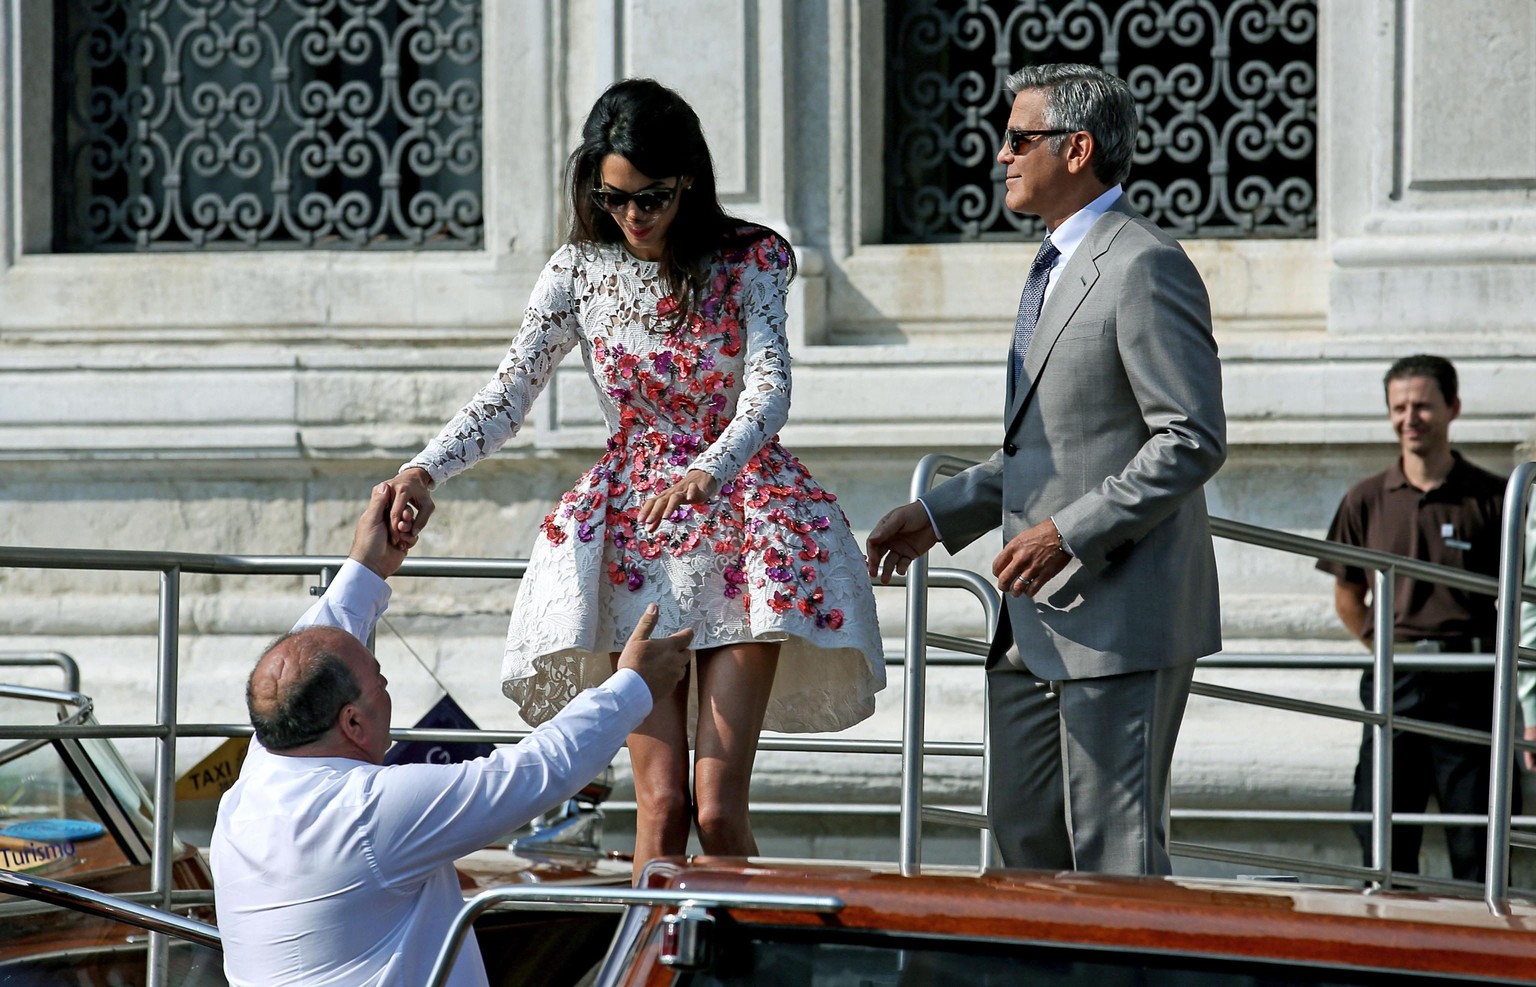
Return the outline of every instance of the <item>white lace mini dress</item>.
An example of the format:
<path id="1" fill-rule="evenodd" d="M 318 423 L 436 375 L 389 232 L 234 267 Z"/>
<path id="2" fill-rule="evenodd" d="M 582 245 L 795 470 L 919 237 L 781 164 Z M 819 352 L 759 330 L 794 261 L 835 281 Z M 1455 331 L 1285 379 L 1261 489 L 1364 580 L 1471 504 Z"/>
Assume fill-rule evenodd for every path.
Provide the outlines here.
<path id="1" fill-rule="evenodd" d="M 779 642 L 782 646 L 764 728 L 786 733 L 840 730 L 869 716 L 886 677 L 872 591 L 862 557 L 840 507 L 775 439 L 790 404 L 790 363 L 784 327 L 790 253 L 782 240 L 768 234 L 717 254 L 699 310 L 673 329 L 675 304 L 655 263 L 638 260 L 618 245 L 566 244 L 549 260 L 536 285 L 520 329 L 496 375 L 412 462 L 440 483 L 495 451 L 515 433 L 562 356 L 579 345 L 610 432 L 606 451 L 544 519 L 514 606 L 503 667 L 503 690 L 530 724 L 544 722 L 580 691 L 611 675 L 610 652 L 619 651 L 649 603 L 659 606 L 658 636 L 691 626 L 696 650 L 743 642 Z M 708 504 L 680 508 L 653 533 L 635 521 L 640 504 L 696 468 L 721 480 L 718 496 Z"/>

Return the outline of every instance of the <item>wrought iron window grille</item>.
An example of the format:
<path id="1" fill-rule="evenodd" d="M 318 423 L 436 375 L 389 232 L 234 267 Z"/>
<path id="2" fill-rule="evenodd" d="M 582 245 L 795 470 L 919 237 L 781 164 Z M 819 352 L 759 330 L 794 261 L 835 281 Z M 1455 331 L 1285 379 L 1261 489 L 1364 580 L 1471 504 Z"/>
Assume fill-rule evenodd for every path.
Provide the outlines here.
<path id="1" fill-rule="evenodd" d="M 55 0 L 54 250 L 61 252 L 227 249 L 478 248 L 483 241 L 481 27 L 480 0 Z"/>
<path id="2" fill-rule="evenodd" d="M 996 161 L 1012 100 L 1004 85 L 1010 72 L 1026 64 L 1087 61 L 1123 77 L 1136 97 L 1142 120 L 1126 190 L 1130 203 L 1169 231 L 1192 237 L 1312 237 L 1316 235 L 1317 0 L 899 0 L 887 6 L 885 239 L 890 242 L 936 242 L 1040 235 L 1040 220 L 1010 212 L 1003 203 L 1003 168 Z"/>

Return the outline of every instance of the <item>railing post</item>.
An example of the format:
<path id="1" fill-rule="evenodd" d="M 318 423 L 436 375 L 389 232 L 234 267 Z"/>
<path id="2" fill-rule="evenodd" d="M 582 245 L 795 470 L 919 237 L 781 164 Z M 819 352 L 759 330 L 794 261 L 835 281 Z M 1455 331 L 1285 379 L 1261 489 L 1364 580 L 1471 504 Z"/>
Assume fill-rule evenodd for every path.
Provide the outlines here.
<path id="1" fill-rule="evenodd" d="M 899 864 L 903 875 L 916 874 L 921 862 L 922 782 L 924 768 L 927 594 L 928 560 L 926 554 L 913 560 L 908 567 L 905 605 L 904 717 L 902 743 L 902 774 L 900 798 Z M 923 457 L 914 473 L 911 486 L 911 499 L 916 501 L 926 492 L 936 467 L 937 456 Z"/>
<path id="2" fill-rule="evenodd" d="M 981 803 L 984 813 L 989 812 L 991 795 L 990 768 L 992 753 L 992 735 L 990 727 L 990 703 L 985 700 L 986 685 L 984 680 L 984 697 L 982 711 Z M 1002 608 L 1006 605 L 1004 598 L 988 583 L 977 575 L 980 585 L 975 595 L 983 605 L 986 634 L 991 635 L 999 625 Z M 988 825 L 980 829 L 980 867 L 983 871 L 1000 865 L 997 845 L 988 820 Z M 985 663 L 982 673 L 985 681 Z"/>
<path id="3" fill-rule="evenodd" d="M 1507 481 L 1501 538 L 1494 673 L 1495 677 L 1493 717 L 1491 731 L 1485 898 L 1491 907 L 1501 907 L 1508 895 L 1511 788 L 1513 781 L 1513 734 L 1515 727 L 1516 675 L 1520 628 L 1521 590 L 1523 581 L 1525 520 L 1531 483 L 1536 476 L 1536 463 L 1526 462 L 1518 466 Z"/>
<path id="4" fill-rule="evenodd" d="M 1394 671 L 1393 664 L 1395 593 L 1395 569 L 1375 569 L 1373 593 L 1374 622 L 1373 707 L 1380 720 L 1371 727 L 1373 740 L 1371 845 L 1373 865 L 1379 887 L 1390 888 L 1392 884 L 1393 728 Z"/>
<path id="5" fill-rule="evenodd" d="M 984 701 L 982 705 L 982 721 L 981 794 L 981 803 L 984 813 L 989 812 L 991 795 L 990 766 L 992 756 L 989 703 Z M 979 830 L 979 868 L 984 871 L 999 865 L 997 845 L 989 824 Z M 995 627 L 996 621 L 989 621 L 989 627 Z"/>
<path id="6" fill-rule="evenodd" d="M 178 694 L 179 598 L 179 568 L 172 567 L 160 571 L 160 582 L 157 667 L 156 720 L 163 733 L 157 742 L 155 773 L 154 835 L 151 866 L 151 891 L 159 896 L 158 906 L 169 911 L 173 884 L 171 848 L 174 836 L 175 765 Z M 145 981 L 152 987 L 164 987 L 168 982 L 168 940 L 162 932 L 150 932 Z"/>
<path id="7" fill-rule="evenodd" d="M 899 862 L 903 874 L 916 874 L 921 862 L 922 789 L 925 735 L 927 619 L 927 595 L 929 587 L 929 562 L 926 554 L 909 563 L 906 579 L 906 622 L 904 676 L 904 708 L 900 810 Z M 914 469 L 910 491 L 911 500 L 919 501 L 941 471 L 957 472 L 977 464 L 946 454 L 926 454 Z M 984 608 L 988 633 L 996 627 L 1003 602 L 987 582 L 980 581 L 974 591 Z M 989 804 L 990 731 L 985 705 L 983 709 L 982 803 L 984 814 Z M 994 841 L 989 827 L 980 831 L 979 857 L 982 870 L 994 865 Z"/>

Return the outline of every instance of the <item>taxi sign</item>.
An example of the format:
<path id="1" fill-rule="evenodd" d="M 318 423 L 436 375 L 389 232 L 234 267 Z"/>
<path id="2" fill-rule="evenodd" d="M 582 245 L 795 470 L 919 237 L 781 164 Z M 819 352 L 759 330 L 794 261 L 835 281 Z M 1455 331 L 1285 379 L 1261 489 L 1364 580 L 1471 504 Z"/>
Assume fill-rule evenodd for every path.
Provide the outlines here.
<path id="1" fill-rule="evenodd" d="M 232 738 L 221 745 L 182 775 L 177 781 L 175 787 L 175 798 L 180 801 L 191 801 L 217 799 L 235 783 L 250 745 L 250 738 Z"/>

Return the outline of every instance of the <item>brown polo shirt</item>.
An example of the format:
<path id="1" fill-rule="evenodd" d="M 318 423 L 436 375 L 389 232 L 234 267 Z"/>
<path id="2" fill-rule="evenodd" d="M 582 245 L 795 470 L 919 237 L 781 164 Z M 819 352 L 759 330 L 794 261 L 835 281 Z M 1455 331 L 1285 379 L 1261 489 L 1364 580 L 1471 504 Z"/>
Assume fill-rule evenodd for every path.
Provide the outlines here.
<path id="1" fill-rule="evenodd" d="M 1497 576 L 1505 480 L 1464 460 L 1459 453 L 1453 453 L 1455 464 L 1443 484 L 1425 493 L 1409 484 L 1399 460 L 1388 469 L 1357 484 L 1345 495 L 1326 536 L 1332 541 L 1382 551 L 1492 576 Z M 1395 586 L 1394 638 L 1399 641 L 1442 640 L 1461 649 L 1469 638 L 1480 638 L 1483 651 L 1492 651 L 1496 624 L 1495 597 L 1400 577 Z M 1365 570 L 1320 560 L 1316 567 L 1354 584 L 1370 585 L 1372 575 Z"/>

